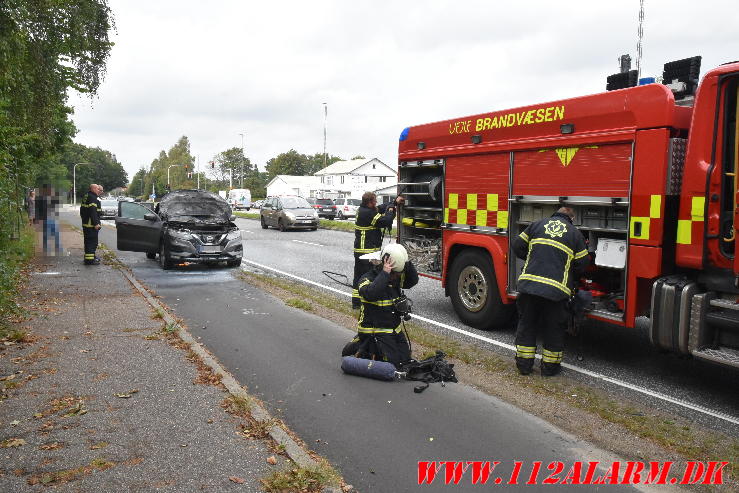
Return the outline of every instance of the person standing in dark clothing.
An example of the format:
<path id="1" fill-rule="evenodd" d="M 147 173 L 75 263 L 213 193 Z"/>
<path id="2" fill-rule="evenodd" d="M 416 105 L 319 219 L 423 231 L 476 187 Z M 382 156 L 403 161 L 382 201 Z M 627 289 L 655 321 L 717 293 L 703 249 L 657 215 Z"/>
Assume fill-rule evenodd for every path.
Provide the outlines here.
<path id="1" fill-rule="evenodd" d="M 355 310 L 361 307 L 358 290 L 358 284 L 360 277 L 371 269 L 371 265 L 369 261 L 360 257 L 367 254 L 379 251 L 382 246 L 383 234 L 384 229 L 391 229 L 395 218 L 396 205 L 404 203 L 404 199 L 401 195 L 392 203 L 378 206 L 376 194 L 372 192 L 365 192 L 362 197 L 361 204 L 357 211 L 355 222 L 354 260 L 354 270 L 352 298 L 352 306 Z"/>
<path id="2" fill-rule="evenodd" d="M 91 184 L 89 190 L 83 199 L 80 208 L 84 240 L 84 265 L 95 265 L 100 263 L 100 259 L 96 257 L 95 253 L 98 245 L 98 236 L 101 225 L 100 216 L 102 211 L 99 197 L 103 191 L 103 187 L 96 184 Z"/>
<path id="3" fill-rule="evenodd" d="M 514 241 L 513 250 L 517 257 L 527 260 L 518 281 L 518 299 L 519 321 L 515 339 L 516 351 L 515 361 L 519 372 L 524 375 L 532 373 L 537 346 L 536 339 L 538 330 L 543 334 L 543 342 L 541 372 L 545 376 L 552 376 L 560 372 L 564 346 L 564 327 L 568 311 L 567 304 L 572 292 L 573 284 L 585 270 L 590 260 L 583 236 L 573 224 L 574 212 L 571 208 L 563 207 L 550 217 L 530 224 Z"/>

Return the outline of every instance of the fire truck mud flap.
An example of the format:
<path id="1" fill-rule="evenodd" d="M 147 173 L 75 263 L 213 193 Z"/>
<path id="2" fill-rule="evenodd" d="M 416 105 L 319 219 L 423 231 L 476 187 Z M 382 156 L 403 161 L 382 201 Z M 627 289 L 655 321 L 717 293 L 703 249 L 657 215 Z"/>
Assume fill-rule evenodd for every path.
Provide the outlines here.
<path id="1" fill-rule="evenodd" d="M 472 327 L 485 330 L 490 330 L 503 327 L 509 322 L 515 311 L 515 304 L 504 304 L 501 299 L 494 270 L 489 255 L 480 250 L 474 249 L 467 249 L 459 254 L 454 260 L 450 269 L 449 288 L 452 304 L 457 314 L 464 323 Z"/>
<path id="2" fill-rule="evenodd" d="M 689 354 L 689 347 L 688 349 L 691 316 L 691 309 L 693 298 L 699 291 L 698 285 L 684 276 L 674 275 L 660 278 L 653 284 L 651 307 L 651 326 L 649 330 L 650 341 L 656 346 L 667 350 Z"/>

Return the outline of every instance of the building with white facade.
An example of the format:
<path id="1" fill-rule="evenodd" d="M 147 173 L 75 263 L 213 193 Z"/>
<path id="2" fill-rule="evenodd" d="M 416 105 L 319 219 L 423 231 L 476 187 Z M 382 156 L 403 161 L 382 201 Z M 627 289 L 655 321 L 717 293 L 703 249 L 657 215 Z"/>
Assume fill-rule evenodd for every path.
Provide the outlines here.
<path id="1" fill-rule="evenodd" d="M 311 197 L 318 196 L 318 190 L 321 185 L 319 177 L 313 176 L 276 175 L 266 186 L 267 196 L 284 195 L 299 195 L 305 197 Z"/>
<path id="2" fill-rule="evenodd" d="M 346 197 L 360 199 L 364 192 L 393 187 L 397 186 L 397 170 L 375 158 L 370 159 L 358 159 L 346 161 L 340 161 L 332 164 L 314 174 L 320 181 L 317 197 L 334 198 Z"/>

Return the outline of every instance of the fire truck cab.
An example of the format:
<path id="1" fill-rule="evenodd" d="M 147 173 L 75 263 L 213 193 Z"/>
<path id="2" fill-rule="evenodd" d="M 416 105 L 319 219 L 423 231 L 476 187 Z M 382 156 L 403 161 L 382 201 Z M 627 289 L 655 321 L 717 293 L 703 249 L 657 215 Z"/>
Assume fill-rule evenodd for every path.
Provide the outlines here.
<path id="1" fill-rule="evenodd" d="M 409 127 L 400 135 L 398 192 L 407 198 L 399 216 L 398 236 L 421 274 L 439 279 L 462 322 L 477 328 L 492 329 L 506 322 L 513 314 L 517 280 L 524 264 L 510 250 L 513 240 L 532 222 L 549 216 L 562 206 L 572 207 L 576 212 L 575 224 L 585 237 L 593 262 L 578 286 L 594 295 L 587 317 L 618 325 L 645 328 L 654 346 L 739 368 L 739 260 L 735 256 L 735 222 L 738 215 L 736 162 L 739 156 L 739 125 L 737 121 L 739 63 L 725 64 L 707 73 L 698 85 L 700 56 L 666 64 L 662 82 L 610 90 L 603 93 Z"/>

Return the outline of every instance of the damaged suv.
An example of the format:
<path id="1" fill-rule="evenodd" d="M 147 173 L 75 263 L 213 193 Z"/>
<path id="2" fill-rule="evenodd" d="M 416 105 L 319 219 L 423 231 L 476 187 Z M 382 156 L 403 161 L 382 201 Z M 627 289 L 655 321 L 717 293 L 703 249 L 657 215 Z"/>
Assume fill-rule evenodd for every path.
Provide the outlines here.
<path id="1" fill-rule="evenodd" d="M 148 258 L 155 259 L 158 252 L 160 266 L 164 269 L 169 269 L 176 263 L 192 262 L 197 263 L 213 263 L 226 262 L 228 266 L 236 267 L 241 264 L 243 250 L 241 232 L 234 223 L 235 219 L 227 202 L 217 194 L 200 190 L 177 190 L 165 194 L 153 212 L 139 203 L 129 202 L 120 202 L 118 215 L 116 219 L 117 235 L 117 246 L 118 250 L 145 252 Z"/>

